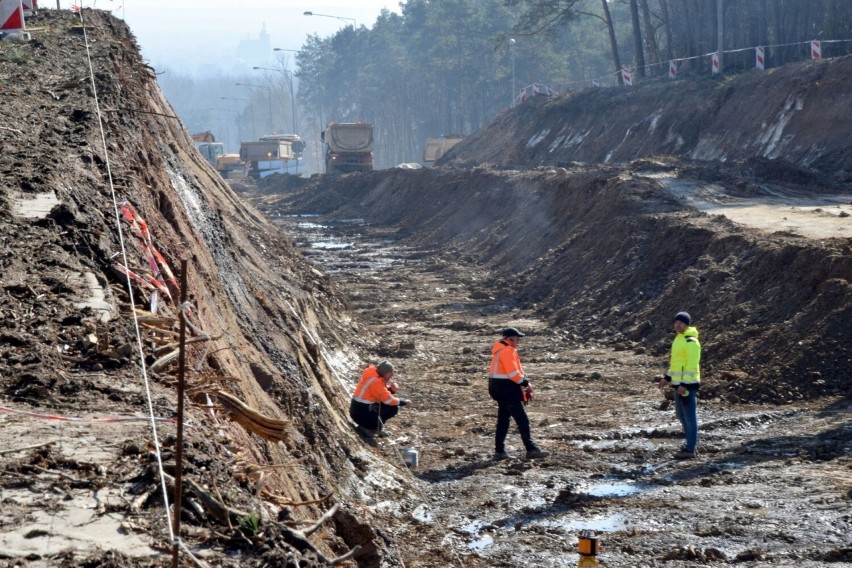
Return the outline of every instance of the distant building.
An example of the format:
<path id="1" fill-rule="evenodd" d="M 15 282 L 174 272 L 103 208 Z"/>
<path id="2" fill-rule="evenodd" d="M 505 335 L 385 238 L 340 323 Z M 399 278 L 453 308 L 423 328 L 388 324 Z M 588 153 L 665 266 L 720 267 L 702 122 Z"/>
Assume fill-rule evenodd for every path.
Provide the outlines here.
<path id="1" fill-rule="evenodd" d="M 236 51 L 236 56 L 240 63 L 250 67 L 253 66 L 266 66 L 270 64 L 272 50 L 270 37 L 265 28 L 265 22 L 257 39 L 253 39 L 247 38 L 240 41 Z"/>

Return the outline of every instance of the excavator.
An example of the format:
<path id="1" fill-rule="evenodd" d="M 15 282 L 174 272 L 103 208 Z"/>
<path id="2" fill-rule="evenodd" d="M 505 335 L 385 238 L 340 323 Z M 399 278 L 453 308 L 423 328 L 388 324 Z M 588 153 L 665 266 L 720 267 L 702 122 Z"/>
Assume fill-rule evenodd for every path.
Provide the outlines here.
<path id="1" fill-rule="evenodd" d="M 243 177 L 244 167 L 244 163 L 240 158 L 239 154 L 226 154 L 224 151 L 224 143 L 216 141 L 215 137 L 211 131 L 208 130 L 204 132 L 193 134 L 191 136 L 196 146 L 206 161 L 216 169 L 224 179 L 233 179 Z"/>

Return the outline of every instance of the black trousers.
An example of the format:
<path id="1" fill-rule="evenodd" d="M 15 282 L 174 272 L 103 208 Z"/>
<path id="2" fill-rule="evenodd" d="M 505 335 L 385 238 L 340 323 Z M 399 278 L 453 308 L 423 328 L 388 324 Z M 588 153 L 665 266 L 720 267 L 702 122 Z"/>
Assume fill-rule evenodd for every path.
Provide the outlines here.
<path id="1" fill-rule="evenodd" d="M 399 406 L 392 406 L 381 403 L 365 404 L 352 399 L 350 405 L 349 413 L 352 420 L 360 426 L 369 430 L 375 430 L 379 429 L 379 419 L 384 423 L 397 415 L 399 411 Z"/>
<path id="2" fill-rule="evenodd" d="M 524 445 L 528 452 L 536 448 L 531 436 L 530 424 L 522 400 L 521 386 L 508 379 L 489 379 L 489 395 L 498 403 L 498 409 L 495 439 L 495 451 L 501 453 L 505 451 L 505 439 L 508 433 L 511 417 L 516 423 Z"/>

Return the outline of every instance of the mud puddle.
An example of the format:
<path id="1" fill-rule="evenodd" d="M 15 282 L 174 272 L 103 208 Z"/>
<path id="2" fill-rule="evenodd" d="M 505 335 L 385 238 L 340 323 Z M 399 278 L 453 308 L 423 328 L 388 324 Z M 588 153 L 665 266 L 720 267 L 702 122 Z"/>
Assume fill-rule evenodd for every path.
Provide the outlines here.
<path id="1" fill-rule="evenodd" d="M 403 396 L 415 402 L 387 425 L 391 438 L 379 441 L 376 450 L 389 457 L 403 444 L 419 450 L 419 465 L 408 478 L 415 490 L 402 493 L 389 510 L 388 523 L 409 567 L 443 565 L 483 567 L 580 565 L 577 532 L 588 528 L 602 533 L 601 566 L 685 566 L 723 560 L 741 565 L 823 566 L 828 562 L 852 561 L 848 542 L 852 437 L 848 401 L 824 400 L 809 405 L 774 407 L 740 406 L 718 400 L 700 400 L 701 437 L 698 459 L 685 461 L 671 459 L 681 440 L 674 410 L 660 410 L 661 396 L 649 379 L 662 371 L 665 359 L 623 350 L 565 333 L 490 288 L 488 272 L 429 251 L 412 250 L 393 241 L 387 231 L 315 217 L 280 221 L 314 262 L 335 277 L 349 296 L 354 314 L 380 338 L 373 360 L 390 359 L 397 367 Z M 492 462 L 495 406 L 487 395 L 484 374 L 500 329 L 512 325 L 528 333 L 518 351 L 537 392 L 527 409 L 536 441 L 553 455 L 543 460 L 525 460 L 514 425 L 506 442 L 510 460 Z M 314 242 L 352 242 L 350 247 L 320 248 Z"/>

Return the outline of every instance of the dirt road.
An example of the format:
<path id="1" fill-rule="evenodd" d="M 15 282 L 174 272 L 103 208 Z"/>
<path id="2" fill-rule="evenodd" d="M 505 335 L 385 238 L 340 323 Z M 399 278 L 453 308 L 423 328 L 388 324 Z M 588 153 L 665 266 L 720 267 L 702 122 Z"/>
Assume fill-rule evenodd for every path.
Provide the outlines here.
<path id="1" fill-rule="evenodd" d="M 660 410 L 662 397 L 650 381 L 666 361 L 646 354 L 647 347 L 589 341 L 548 325 L 528 311 L 516 308 L 484 271 L 463 262 L 442 261 L 440 251 L 413 250 L 395 245 L 387 230 L 372 229 L 359 220 L 335 221 L 318 217 L 288 217 L 281 222 L 307 256 L 333 275 L 347 292 L 355 315 L 381 339 L 374 359 L 388 358 L 398 366 L 403 392 L 415 402 L 389 425 L 391 436 L 374 447 L 392 463 L 399 463 L 396 454 L 401 447 L 416 447 L 421 463 L 413 472 L 414 490 L 368 500 L 368 507 L 385 518 L 408 566 L 569 566 L 579 564 L 576 533 L 583 528 L 603 531 L 601 566 L 687 565 L 721 559 L 744 565 L 824 566 L 828 562 L 852 561 L 849 545 L 850 453 L 852 445 L 847 401 L 832 399 L 780 406 L 737 405 L 719 400 L 700 402 L 701 439 L 699 459 L 677 463 L 670 458 L 679 443 L 679 430 L 673 410 Z M 510 324 L 528 333 L 519 350 L 526 370 L 538 390 L 529 410 L 535 439 L 553 455 L 537 462 L 521 459 L 523 447 L 513 426 L 508 439 L 509 462 L 491 462 L 496 407 L 487 396 L 484 378 L 492 341 Z M 404 478 L 403 469 L 390 468 L 391 475 Z"/>

